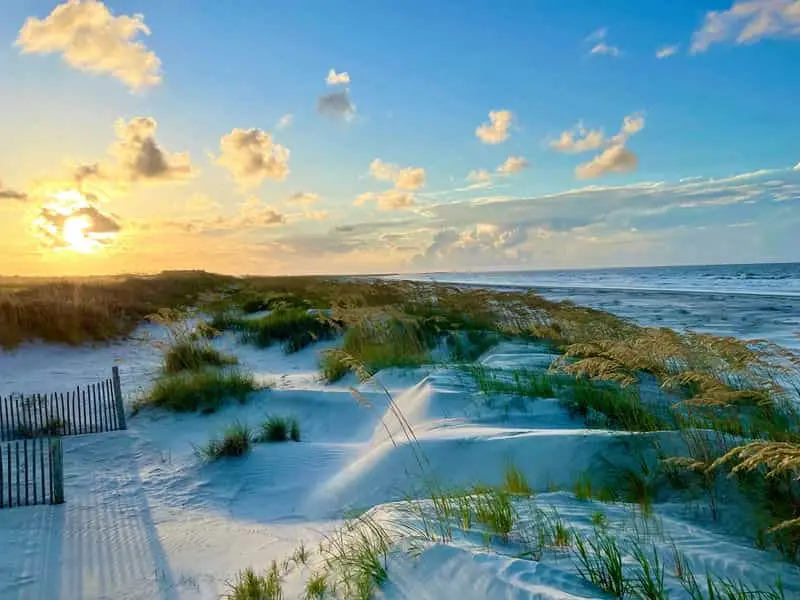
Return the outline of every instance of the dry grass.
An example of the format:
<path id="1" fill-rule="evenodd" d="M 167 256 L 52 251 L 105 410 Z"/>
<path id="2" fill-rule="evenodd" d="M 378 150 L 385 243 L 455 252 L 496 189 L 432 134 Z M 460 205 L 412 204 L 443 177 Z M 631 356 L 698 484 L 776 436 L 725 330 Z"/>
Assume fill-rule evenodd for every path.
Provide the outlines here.
<path id="1" fill-rule="evenodd" d="M 71 280 L 7 279 L 0 283 L 0 347 L 10 349 L 25 341 L 38 340 L 76 345 L 92 342 L 101 342 L 120 338 L 129 334 L 150 314 L 159 309 L 192 305 L 200 299 L 202 294 L 229 285 L 233 278 L 201 272 L 166 272 L 159 275 Z"/>

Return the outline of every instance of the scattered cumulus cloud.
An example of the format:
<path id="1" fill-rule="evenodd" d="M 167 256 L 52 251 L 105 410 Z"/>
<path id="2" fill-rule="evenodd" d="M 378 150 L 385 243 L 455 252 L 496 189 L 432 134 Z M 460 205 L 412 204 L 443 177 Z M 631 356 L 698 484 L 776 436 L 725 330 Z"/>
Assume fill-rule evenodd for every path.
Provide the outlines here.
<path id="1" fill-rule="evenodd" d="M 139 34 L 151 35 L 142 14 L 114 16 L 102 1 L 94 0 L 68 0 L 58 6 L 44 19 L 29 17 L 21 28 L 16 43 L 23 53 L 34 54 L 60 53 L 67 64 L 77 69 L 98 74 L 107 74 L 117 78 L 135 91 L 161 83 L 161 62 L 154 52 L 148 49 L 138 38 Z"/>
<path id="2" fill-rule="evenodd" d="M 357 206 L 363 206 L 369 202 L 375 202 L 379 209 L 385 211 L 391 211 L 412 208 L 415 206 L 415 199 L 413 194 L 399 189 L 392 189 L 379 192 L 369 192 L 359 195 L 353 203 Z"/>
<path id="3" fill-rule="evenodd" d="M 382 181 L 392 181 L 398 190 L 417 190 L 424 186 L 426 179 L 426 172 L 424 168 L 418 167 L 410 167 L 402 168 L 395 164 L 385 162 L 380 159 L 374 159 L 369 166 L 370 174 L 376 179 Z"/>
<path id="4" fill-rule="evenodd" d="M 337 73 L 334 69 L 330 69 L 330 70 L 326 78 L 326 83 L 329 85 L 347 84 L 350 83 L 350 78 L 349 73 L 345 72 Z"/>
<path id="5" fill-rule="evenodd" d="M 320 96 L 317 101 L 317 111 L 321 114 L 330 118 L 343 119 L 349 121 L 355 116 L 356 111 L 356 107 L 352 102 L 350 97 L 349 90 L 346 89 L 339 92 L 333 92 Z"/>
<path id="6" fill-rule="evenodd" d="M 296 192 L 288 197 L 286 200 L 287 203 L 299 205 L 305 205 L 314 204 L 320 200 L 319 194 L 308 192 Z"/>
<path id="7" fill-rule="evenodd" d="M 466 177 L 466 181 L 473 183 L 491 182 L 491 174 L 487 170 L 483 169 L 478 169 L 476 170 L 471 170 Z"/>
<path id="8" fill-rule="evenodd" d="M 736 44 L 751 44 L 767 38 L 781 38 L 800 37 L 800 3 L 796 0 L 736 0 L 728 10 L 707 12 L 702 27 L 694 33 L 690 50 L 692 54 L 704 52 L 713 44 L 733 41 Z"/>
<path id="9" fill-rule="evenodd" d="M 276 129 L 281 130 L 287 129 L 291 125 L 293 121 L 293 116 L 290 112 L 282 116 L 278 121 L 275 126 Z"/>
<path id="10" fill-rule="evenodd" d="M 559 152 L 566 153 L 579 153 L 594 150 L 603 146 L 605 142 L 605 136 L 602 129 L 592 130 L 586 129 L 582 124 L 578 124 L 573 130 L 563 131 L 557 140 L 553 140 L 548 144 L 551 148 Z"/>
<path id="11" fill-rule="evenodd" d="M 27 193 L 16 190 L 11 189 L 4 187 L 2 180 L 0 180 L 0 200 L 10 200 L 25 201 L 28 197 Z"/>
<path id="12" fill-rule="evenodd" d="M 521 156 L 509 156 L 497 169 L 498 172 L 504 175 L 510 175 L 519 173 L 529 168 L 530 165 L 527 159 Z"/>
<path id="13" fill-rule="evenodd" d="M 576 167 L 575 174 L 578 179 L 590 179 L 597 178 L 608 173 L 621 173 L 633 171 L 638 167 L 638 158 L 622 144 L 613 144 L 607 148 L 600 154 L 596 156 L 590 161 Z"/>
<path id="14" fill-rule="evenodd" d="M 82 194 L 76 191 L 60 191 L 49 197 L 43 198 L 39 211 L 32 223 L 36 237 L 47 247 L 58 250 L 72 250 L 80 252 L 89 252 L 99 247 L 111 244 L 121 229 L 121 225 L 115 217 L 100 210 L 98 199 L 90 194 Z"/>
<path id="15" fill-rule="evenodd" d="M 608 45 L 604 42 L 600 42 L 591 48 L 590 55 L 606 55 L 616 57 L 620 56 L 621 53 L 618 47 Z"/>
<path id="16" fill-rule="evenodd" d="M 290 172 L 289 163 L 290 151 L 283 146 L 274 142 L 271 134 L 262 130 L 254 128 L 245 130 L 236 128 L 221 138 L 220 145 L 220 155 L 216 160 L 217 164 L 228 170 L 241 187 L 250 188 L 258 187 L 267 179 L 278 181 L 283 181 Z"/>
<path id="17" fill-rule="evenodd" d="M 664 59 L 673 56 L 677 53 L 679 49 L 679 45 L 666 45 L 668 46 L 663 46 L 657 49 L 656 54 L 657 59 Z"/>
<path id="18" fill-rule="evenodd" d="M 508 110 L 494 110 L 489 113 L 489 122 L 481 124 L 475 131 L 475 135 L 484 143 L 489 144 L 497 144 L 503 142 L 509 138 L 509 130 L 513 120 L 513 113 Z"/>
<path id="19" fill-rule="evenodd" d="M 579 153 L 603 148 L 602 152 L 589 161 L 576 167 L 575 174 L 578 179 L 587 179 L 596 178 L 608 173 L 619 172 L 617 173 L 634 171 L 638 165 L 638 158 L 625 145 L 630 137 L 641 131 L 645 126 L 645 117 L 639 113 L 625 116 L 619 132 L 610 137 L 606 137 L 601 129 L 590 130 L 579 124 L 574 130 L 562 132 L 559 138 L 550 142 L 550 147 L 558 152 L 567 153 Z"/>
<path id="20" fill-rule="evenodd" d="M 188 154 L 167 152 L 155 139 L 157 124 L 155 120 L 149 117 L 137 117 L 127 121 L 120 119 L 115 124 L 117 139 L 110 149 L 110 153 L 115 160 L 114 175 L 124 181 L 163 181 L 185 179 L 194 174 Z M 77 174 L 82 177 L 97 176 L 102 172 L 102 165 L 83 165 Z"/>
<path id="21" fill-rule="evenodd" d="M 591 33 L 586 37 L 584 41 L 589 42 L 596 42 L 605 39 L 609 30 L 605 27 L 596 30 Z"/>

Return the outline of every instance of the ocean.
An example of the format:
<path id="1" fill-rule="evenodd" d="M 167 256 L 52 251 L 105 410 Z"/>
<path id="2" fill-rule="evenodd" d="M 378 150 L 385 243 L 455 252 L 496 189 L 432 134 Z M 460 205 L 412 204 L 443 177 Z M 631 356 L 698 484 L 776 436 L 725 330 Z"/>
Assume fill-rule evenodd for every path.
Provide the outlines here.
<path id="1" fill-rule="evenodd" d="M 752 264 L 561 270 L 422 273 L 410 275 L 396 275 L 391 278 L 434 281 L 464 285 L 511 289 L 529 289 L 553 300 L 568 299 L 576 303 L 611 312 L 649 326 L 666 326 L 681 330 L 693 330 L 750 339 L 765 339 L 800 352 L 800 263 Z"/>

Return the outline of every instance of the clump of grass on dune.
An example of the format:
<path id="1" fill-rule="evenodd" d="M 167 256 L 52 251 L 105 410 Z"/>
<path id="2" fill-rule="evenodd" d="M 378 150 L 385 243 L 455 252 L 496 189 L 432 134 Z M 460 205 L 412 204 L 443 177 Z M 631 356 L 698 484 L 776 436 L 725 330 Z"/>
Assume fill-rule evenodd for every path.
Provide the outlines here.
<path id="1" fill-rule="evenodd" d="M 249 568 L 239 573 L 236 580 L 233 584 L 229 584 L 230 592 L 225 596 L 227 600 L 284 600 L 282 579 L 277 564 L 274 560 L 269 570 L 263 575 L 256 574 L 254 570 Z"/>
<path id="2" fill-rule="evenodd" d="M 282 343 L 286 352 L 295 352 L 315 342 L 332 337 L 336 331 L 336 325 L 329 319 L 321 315 L 309 313 L 306 309 L 288 308 L 277 310 L 259 319 L 245 320 L 239 324 L 243 333 L 243 339 L 248 342 L 260 347 L 267 347 L 275 343 Z"/>
<path id="3" fill-rule="evenodd" d="M 319 545 L 325 570 L 313 576 L 314 583 L 306 586 L 306 598 L 325 597 L 310 595 L 309 587 L 314 594 L 323 594 L 327 591 L 344 600 L 370 600 L 381 586 L 388 580 L 387 561 L 389 551 L 393 543 L 392 537 L 384 527 L 368 514 L 346 522 L 343 527 L 327 538 Z"/>
<path id="4" fill-rule="evenodd" d="M 168 348 L 164 355 L 164 372 L 169 373 L 197 370 L 207 367 L 218 367 L 234 365 L 239 361 L 235 356 L 223 354 L 208 343 L 195 340 L 182 340 Z"/>
<path id="5" fill-rule="evenodd" d="M 208 413 L 216 411 L 227 401 L 233 399 L 244 402 L 249 394 L 259 389 L 252 374 L 242 370 L 234 369 L 205 369 L 197 371 L 183 371 L 177 374 L 163 375 L 156 380 L 148 393 L 134 403 L 134 412 L 147 407 L 157 407 L 180 412 L 190 412 L 197 411 Z"/>
<path id="6" fill-rule="evenodd" d="M 554 374 L 535 370 L 523 369 L 506 370 L 488 368 L 482 365 L 472 365 L 467 369 L 477 383 L 479 390 L 488 396 L 499 394 L 507 394 L 532 398 L 552 398 L 556 396 L 556 386 L 558 379 Z"/>
<path id="7" fill-rule="evenodd" d="M 195 448 L 196 454 L 205 460 L 210 461 L 214 461 L 225 458 L 239 457 L 247 454 L 250 450 L 252 442 L 252 432 L 249 427 L 239 422 L 235 422 L 227 427 L 223 432 L 221 436 L 213 438 L 204 445 Z"/>
<path id="8" fill-rule="evenodd" d="M 343 351 L 336 349 L 328 349 L 321 354 L 319 367 L 321 379 L 328 383 L 334 383 L 340 380 L 352 370 L 346 355 Z"/>
<path id="9" fill-rule="evenodd" d="M 298 421 L 293 418 L 287 418 L 275 416 L 269 416 L 261 425 L 255 441 L 260 442 L 273 442 L 300 441 L 300 430 Z"/>
<path id="10" fill-rule="evenodd" d="M 593 382 L 586 379 L 576 379 L 563 402 L 572 416 L 580 416 L 590 425 L 606 427 L 628 431 L 643 432 L 654 431 L 675 428 L 658 416 L 642 403 L 638 389 L 634 387 L 622 388 L 616 386 Z"/>
<path id="11" fill-rule="evenodd" d="M 349 324 L 345 332 L 342 347 L 343 353 L 372 372 L 391 367 L 415 367 L 430 361 L 430 349 L 435 341 L 419 324 L 417 320 L 391 315 L 372 314 L 371 316 Z"/>

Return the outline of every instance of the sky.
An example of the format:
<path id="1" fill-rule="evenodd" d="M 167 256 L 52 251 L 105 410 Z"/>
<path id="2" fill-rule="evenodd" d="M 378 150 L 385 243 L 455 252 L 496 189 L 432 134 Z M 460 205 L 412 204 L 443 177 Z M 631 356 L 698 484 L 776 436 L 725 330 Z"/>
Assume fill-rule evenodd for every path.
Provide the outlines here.
<path id="1" fill-rule="evenodd" d="M 462 0 L 456 4 L 426 0 L 312 0 L 239 3 L 184 0 L 2 0 L 0 18 L 0 274 L 49 276 L 155 272 L 171 268 L 244 274 L 367 273 L 800 261 L 800 116 L 796 107 L 800 94 L 800 0 L 678 0 L 634 3 L 617 0 Z"/>

